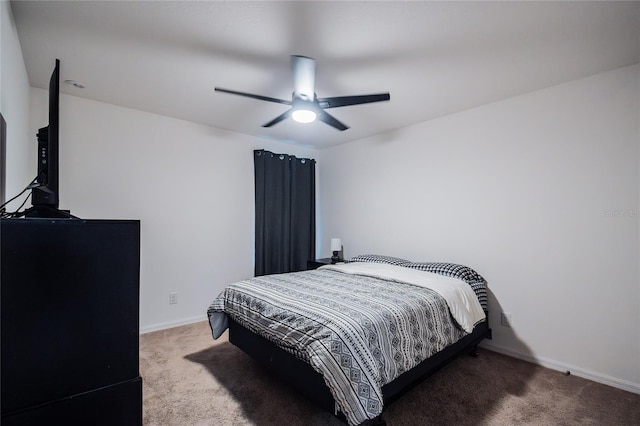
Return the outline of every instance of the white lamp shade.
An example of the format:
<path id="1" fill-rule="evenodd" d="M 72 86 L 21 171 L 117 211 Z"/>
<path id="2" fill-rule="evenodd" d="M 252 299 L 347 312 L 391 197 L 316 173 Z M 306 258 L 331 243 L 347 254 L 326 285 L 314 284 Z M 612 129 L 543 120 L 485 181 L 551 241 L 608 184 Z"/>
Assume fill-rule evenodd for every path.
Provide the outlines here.
<path id="1" fill-rule="evenodd" d="M 331 251 L 341 251 L 342 249 L 342 243 L 340 238 L 332 238 L 331 241 Z"/>

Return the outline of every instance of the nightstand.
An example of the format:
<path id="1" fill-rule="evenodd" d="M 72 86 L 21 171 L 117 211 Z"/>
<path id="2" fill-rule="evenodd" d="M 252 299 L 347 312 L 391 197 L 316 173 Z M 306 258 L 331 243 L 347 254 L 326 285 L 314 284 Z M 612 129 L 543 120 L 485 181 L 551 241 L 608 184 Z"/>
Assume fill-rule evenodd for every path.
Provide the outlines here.
<path id="1" fill-rule="evenodd" d="M 325 265 L 332 264 L 331 258 L 320 258 L 322 259 L 308 260 L 307 263 L 307 268 L 308 270 L 312 270 L 316 269 L 321 266 Z M 342 260 L 339 262 L 343 262 Z"/>

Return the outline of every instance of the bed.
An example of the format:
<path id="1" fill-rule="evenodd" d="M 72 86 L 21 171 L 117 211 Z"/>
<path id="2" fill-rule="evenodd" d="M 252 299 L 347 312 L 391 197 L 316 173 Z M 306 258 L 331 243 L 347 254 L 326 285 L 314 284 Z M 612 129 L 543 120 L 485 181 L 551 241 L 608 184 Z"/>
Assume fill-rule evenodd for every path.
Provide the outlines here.
<path id="1" fill-rule="evenodd" d="M 383 408 L 415 384 L 465 351 L 474 351 L 478 343 L 492 334 L 487 321 L 487 281 L 467 266 L 446 263 L 416 262 L 380 255 L 360 255 L 343 264 L 323 266 L 315 270 L 256 277 L 231 284 L 214 300 L 207 312 L 214 340 L 229 328 L 229 340 L 321 406 L 352 425 L 358 425 L 373 419 L 380 422 Z"/>

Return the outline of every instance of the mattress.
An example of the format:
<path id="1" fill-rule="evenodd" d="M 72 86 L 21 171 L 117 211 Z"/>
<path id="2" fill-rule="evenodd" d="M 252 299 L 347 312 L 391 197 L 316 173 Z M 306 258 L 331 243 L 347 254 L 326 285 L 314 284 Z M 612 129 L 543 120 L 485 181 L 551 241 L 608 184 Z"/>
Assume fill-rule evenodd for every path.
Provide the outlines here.
<path id="1" fill-rule="evenodd" d="M 207 311 L 214 338 L 218 338 L 228 326 L 229 317 L 248 329 L 304 360 L 323 376 L 324 380 L 350 424 L 357 424 L 380 415 L 383 407 L 382 387 L 435 353 L 440 351 L 468 334 L 454 316 L 448 298 L 428 286 L 407 282 L 403 276 L 407 269 L 400 266 L 384 266 L 392 275 L 379 275 L 379 266 L 372 265 L 354 273 L 337 267 L 323 267 L 317 270 L 257 277 L 230 284 L 213 302 Z M 459 284 L 470 289 L 469 283 L 448 277 L 421 271 L 411 271 L 420 274 L 431 275 L 428 280 L 439 281 L 435 286 Z M 476 313 L 467 318 L 473 325 L 482 320 L 477 314 L 483 309 L 471 290 L 473 309 Z M 453 310 L 470 310 L 462 305 Z M 394 267 L 399 271 L 397 276 L 393 275 Z"/>

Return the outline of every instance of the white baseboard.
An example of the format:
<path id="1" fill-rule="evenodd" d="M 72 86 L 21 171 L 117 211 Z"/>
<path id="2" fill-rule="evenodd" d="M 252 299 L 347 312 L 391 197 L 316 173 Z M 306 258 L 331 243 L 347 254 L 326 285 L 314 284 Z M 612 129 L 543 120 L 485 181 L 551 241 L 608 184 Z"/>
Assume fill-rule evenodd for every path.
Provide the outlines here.
<path id="1" fill-rule="evenodd" d="M 640 395 L 640 383 L 635 383 L 603 374 L 590 371 L 577 367 L 573 365 L 542 357 L 519 353 L 507 348 L 490 343 L 485 340 L 480 345 L 480 347 L 509 356 L 520 359 L 555 370 L 565 372 L 569 371 L 573 375 L 627 391 Z"/>
<path id="2" fill-rule="evenodd" d="M 207 315 L 202 315 L 200 316 L 186 318 L 178 320 L 154 324 L 143 327 L 140 328 L 140 334 L 143 334 L 151 332 L 156 331 L 167 329 L 190 324 L 207 320 Z"/>
<path id="3" fill-rule="evenodd" d="M 480 347 L 509 356 L 536 364 L 551 369 L 564 372 L 568 371 L 573 375 L 637 394 L 640 394 L 640 383 L 636 383 L 603 374 L 590 371 L 569 364 L 546 358 L 517 352 L 505 347 L 493 344 L 485 340 L 480 345 Z M 140 334 L 186 325 L 207 320 L 207 315 L 198 316 L 144 326 L 140 330 Z"/>

